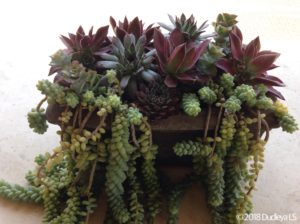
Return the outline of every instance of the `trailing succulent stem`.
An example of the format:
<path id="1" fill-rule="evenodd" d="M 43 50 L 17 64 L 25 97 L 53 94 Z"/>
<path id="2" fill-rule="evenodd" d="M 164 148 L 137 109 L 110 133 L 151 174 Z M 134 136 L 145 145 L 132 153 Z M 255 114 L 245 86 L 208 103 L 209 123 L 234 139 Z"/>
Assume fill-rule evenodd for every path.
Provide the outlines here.
<path id="1" fill-rule="evenodd" d="M 160 185 L 156 171 L 155 165 L 154 160 L 155 162 L 155 156 L 157 152 L 157 146 L 152 144 L 152 139 L 151 128 L 146 118 L 143 118 L 139 129 L 142 133 L 138 141 L 140 145 L 140 151 L 142 156 L 144 160 L 142 164 L 142 173 L 144 181 L 145 191 L 147 196 L 146 200 L 148 213 L 148 217 L 149 223 L 153 223 L 155 217 L 158 213 L 160 208 L 160 200 L 161 202 L 160 196 L 161 192 Z"/>

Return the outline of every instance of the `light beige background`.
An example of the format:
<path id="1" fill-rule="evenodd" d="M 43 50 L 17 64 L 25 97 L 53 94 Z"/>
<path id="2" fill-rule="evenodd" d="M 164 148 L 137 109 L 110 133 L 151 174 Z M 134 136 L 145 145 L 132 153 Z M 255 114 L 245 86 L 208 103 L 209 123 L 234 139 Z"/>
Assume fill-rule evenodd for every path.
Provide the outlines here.
<path id="1" fill-rule="evenodd" d="M 37 80 L 47 78 L 49 56 L 63 46 L 58 38 L 59 35 L 74 32 L 80 24 L 87 30 L 92 24 L 96 27 L 108 24 L 109 15 L 113 15 L 117 19 L 122 19 L 125 14 L 130 18 L 136 15 L 140 16 L 147 24 L 156 21 L 168 22 L 167 14 L 193 13 L 200 23 L 207 18 L 211 24 L 219 12 L 228 12 L 238 14 L 239 25 L 244 34 L 246 42 L 260 35 L 263 49 L 269 49 L 283 53 L 277 62 L 281 67 L 272 72 L 285 81 L 287 87 L 282 91 L 286 98 L 291 112 L 300 123 L 300 74 L 299 70 L 300 60 L 300 0 L 244 0 L 236 1 L 232 0 L 180 1 L 99 1 L 57 1 L 11 0 L 0 3 L 0 145 L 0 177 L 14 183 L 25 184 L 24 176 L 28 169 L 33 168 L 33 159 L 36 154 L 51 150 L 57 143 L 58 139 L 55 133 L 57 127 L 51 126 L 48 132 L 42 136 L 32 133 L 27 124 L 26 114 L 30 108 L 34 107 L 41 97 L 35 88 Z M 300 134 L 289 135 L 278 130 L 273 130 L 267 147 L 265 167 L 258 181 L 258 189 L 254 197 L 255 212 L 270 214 L 297 214 L 298 221 L 285 223 L 300 223 Z M 36 224 L 41 223 L 42 209 L 37 206 L 15 203 L 0 199 L 0 224 Z M 185 199 L 184 204 L 191 207 L 196 207 L 195 198 L 200 198 L 201 194 L 196 197 L 189 193 Z M 186 224 L 194 224 L 190 221 L 180 222 Z M 249 223 L 260 223 L 254 220 Z M 186 212 L 185 216 L 193 214 Z"/>

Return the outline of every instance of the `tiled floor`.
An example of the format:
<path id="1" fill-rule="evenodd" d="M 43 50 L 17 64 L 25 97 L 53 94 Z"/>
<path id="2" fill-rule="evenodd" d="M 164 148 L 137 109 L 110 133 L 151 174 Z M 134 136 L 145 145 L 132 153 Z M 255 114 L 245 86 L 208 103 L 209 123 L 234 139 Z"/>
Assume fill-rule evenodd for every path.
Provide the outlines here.
<path id="1" fill-rule="evenodd" d="M 271 1 L 263 0 L 235 1 L 231 0 L 193 1 L 176 2 L 152 1 L 145 3 L 141 1 L 121 1 L 117 3 L 113 1 L 48 1 L 20 1 L 12 0 L 0 6 L 0 26 L 2 30 L 0 40 L 0 177 L 12 182 L 24 184 L 24 173 L 33 167 L 33 159 L 36 154 L 51 150 L 56 144 L 58 139 L 55 133 L 56 127 L 52 126 L 46 134 L 41 136 L 32 133 L 27 124 L 26 113 L 41 97 L 34 87 L 37 80 L 47 78 L 49 55 L 62 46 L 57 36 L 69 32 L 73 32 L 80 23 L 87 29 L 91 25 L 99 26 L 107 23 L 110 14 L 119 19 L 126 14 L 132 18 L 136 13 L 148 23 L 158 19 L 167 22 L 166 13 L 174 14 L 184 12 L 193 14 L 200 19 L 199 23 L 206 18 L 214 19 L 219 12 L 229 12 L 239 14 L 240 27 L 244 33 L 246 42 L 260 34 L 263 48 L 281 52 L 282 56 L 277 61 L 281 67 L 273 71 L 286 82 L 287 87 L 282 91 L 286 98 L 291 112 L 300 123 L 300 108 L 299 104 L 300 94 L 300 76 L 298 67 L 300 63 L 300 1 L 294 0 L 275 0 Z M 290 135 L 283 133 L 279 130 L 273 130 L 267 147 L 265 167 L 258 180 L 258 190 L 254 194 L 255 213 L 278 214 L 296 214 L 298 220 L 292 223 L 300 223 L 300 132 Z M 0 199 L 0 224 L 36 224 L 41 223 L 42 209 L 37 206 L 12 202 Z M 184 211 L 182 213 L 185 221 L 179 222 L 184 224 L 207 223 L 208 215 L 202 200 L 203 194 L 192 189 L 183 202 Z M 249 223 L 260 223 L 255 221 Z"/>

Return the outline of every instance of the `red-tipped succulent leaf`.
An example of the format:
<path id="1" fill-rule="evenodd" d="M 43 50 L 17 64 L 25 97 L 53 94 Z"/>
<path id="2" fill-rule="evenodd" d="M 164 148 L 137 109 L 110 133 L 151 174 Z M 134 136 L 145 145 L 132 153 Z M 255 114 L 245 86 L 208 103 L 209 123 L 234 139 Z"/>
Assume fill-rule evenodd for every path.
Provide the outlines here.
<path id="1" fill-rule="evenodd" d="M 239 28 L 235 26 L 229 35 L 230 40 L 230 44 L 231 56 L 229 57 L 220 59 L 216 64 L 216 66 L 225 71 L 230 73 L 235 76 L 237 81 L 254 85 L 259 84 L 263 84 L 267 86 L 269 91 L 269 94 L 283 99 L 283 97 L 280 92 L 274 89 L 273 86 L 284 86 L 284 84 L 279 78 L 267 74 L 267 70 L 268 71 L 277 67 L 274 63 L 280 54 L 275 52 L 269 51 L 260 51 L 261 46 L 259 36 L 253 40 L 247 45 L 243 45 L 243 37 L 241 32 Z"/>
<path id="2" fill-rule="evenodd" d="M 144 25 L 142 21 L 137 17 L 135 17 L 132 21 L 128 21 L 127 17 L 124 18 L 123 22 L 119 21 L 117 25 L 116 20 L 112 17 L 110 17 L 110 23 L 117 37 L 118 37 L 122 42 L 126 34 L 132 34 L 134 35 L 136 39 L 138 39 L 143 35 L 145 35 L 146 39 L 146 43 L 149 43 L 153 39 L 154 31 L 157 27 L 153 27 L 153 24 L 151 24 L 145 29 L 144 30 Z"/>
<path id="3" fill-rule="evenodd" d="M 159 30 L 155 30 L 154 35 L 154 46 L 156 49 L 159 62 L 161 70 L 165 73 L 166 77 L 165 80 L 165 84 L 170 87 L 175 87 L 179 81 L 189 82 L 191 81 L 193 82 L 198 80 L 200 78 L 193 72 L 191 70 L 204 52 L 210 41 L 206 40 L 199 44 L 189 44 L 184 42 L 182 38 L 182 34 L 175 29 L 171 34 L 169 38 L 165 37 Z"/>

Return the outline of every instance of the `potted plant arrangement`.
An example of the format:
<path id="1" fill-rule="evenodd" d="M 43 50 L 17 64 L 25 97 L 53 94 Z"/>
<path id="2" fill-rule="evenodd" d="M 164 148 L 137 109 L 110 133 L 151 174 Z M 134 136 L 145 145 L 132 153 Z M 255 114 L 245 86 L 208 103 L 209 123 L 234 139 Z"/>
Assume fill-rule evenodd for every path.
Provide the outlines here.
<path id="1" fill-rule="evenodd" d="M 87 223 L 96 206 L 96 199 L 101 192 L 105 192 L 107 202 L 106 223 L 154 223 L 155 216 L 165 207 L 169 215 L 167 223 L 177 223 L 180 200 L 188 187 L 193 183 L 202 184 L 205 188 L 213 223 L 227 224 L 243 223 L 236 215 L 250 213 L 252 208 L 251 196 L 264 161 L 264 152 L 271 128 L 281 127 L 283 131 L 291 133 L 298 129 L 295 120 L 281 102 L 284 98 L 275 87 L 281 87 L 285 84 L 277 77 L 269 75 L 268 71 L 277 67 L 274 63 L 279 54 L 271 51 L 261 50 L 259 37 L 247 44 L 243 44 L 243 37 L 234 15 L 222 13 L 213 24 L 214 33 L 206 35 L 207 22 L 198 26 L 193 16 L 170 17 L 172 25 L 158 24 L 145 27 L 143 22 L 137 17 L 130 21 L 126 18 L 118 23 L 111 16 L 110 23 L 115 36 L 108 36 L 109 26 L 101 27 L 94 32 L 92 27 L 87 34 L 80 25 L 75 34 L 60 37 L 67 48 L 56 52 L 51 58 L 49 75 L 55 75 L 53 82 L 46 79 L 38 82 L 37 88 L 45 97 L 28 115 L 29 124 L 33 131 L 42 134 L 47 130 L 47 122 L 60 125 L 60 142 L 53 152 L 37 156 L 35 160 L 37 167 L 26 176 L 30 186 L 26 187 L 0 182 L 0 194 L 9 198 L 25 201 L 33 201 L 44 205 L 44 223 Z M 175 184 L 159 169 L 162 164 L 181 165 L 189 168 L 187 175 Z M 44 102 L 48 103 L 47 111 L 41 107 Z"/>

